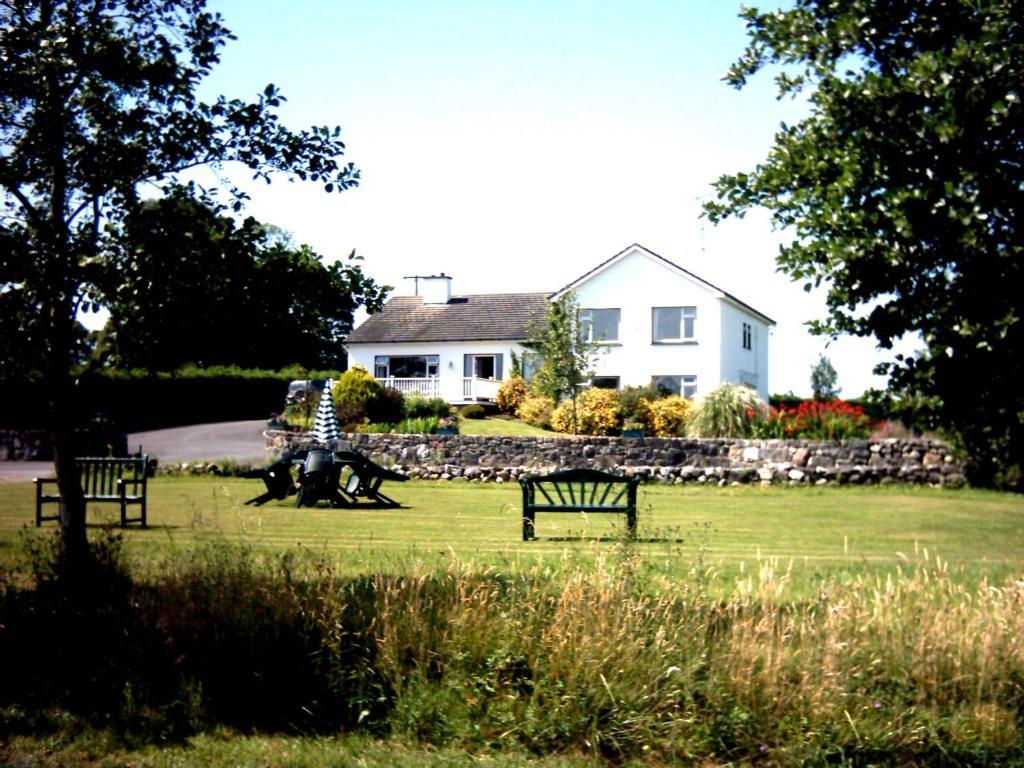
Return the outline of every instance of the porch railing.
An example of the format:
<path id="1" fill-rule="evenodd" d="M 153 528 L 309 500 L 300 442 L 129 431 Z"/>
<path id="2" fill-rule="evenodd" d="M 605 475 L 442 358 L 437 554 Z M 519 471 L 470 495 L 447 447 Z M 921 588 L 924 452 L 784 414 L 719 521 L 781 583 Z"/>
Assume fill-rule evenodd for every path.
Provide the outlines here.
<path id="1" fill-rule="evenodd" d="M 440 396 L 440 389 L 439 378 L 435 377 L 423 378 L 399 378 L 390 377 L 376 379 L 383 387 L 396 389 L 404 395 L 414 395 L 431 398 Z"/>
<path id="2" fill-rule="evenodd" d="M 494 401 L 497 396 L 497 392 L 502 382 L 494 379 L 485 379 L 473 377 L 465 377 L 463 380 L 463 398 L 466 400 L 479 400 Z"/>

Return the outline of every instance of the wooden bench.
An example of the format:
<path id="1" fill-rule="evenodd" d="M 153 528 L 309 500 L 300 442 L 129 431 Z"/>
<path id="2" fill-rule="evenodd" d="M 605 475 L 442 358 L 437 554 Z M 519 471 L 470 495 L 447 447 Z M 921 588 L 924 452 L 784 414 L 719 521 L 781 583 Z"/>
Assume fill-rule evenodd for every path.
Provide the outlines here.
<path id="1" fill-rule="evenodd" d="M 566 470 L 542 476 L 526 476 L 520 479 L 523 497 L 523 541 L 534 539 L 535 513 L 542 512 L 624 513 L 627 517 L 627 528 L 631 536 L 636 536 L 636 497 L 641 478 L 612 474 L 597 470 L 581 468 Z"/>
<path id="2" fill-rule="evenodd" d="M 141 527 L 146 528 L 147 492 L 147 471 L 148 457 L 144 455 L 124 458 L 102 458 L 90 457 L 76 458 L 86 503 L 115 503 L 120 505 L 120 524 L 123 529 L 129 523 L 141 522 Z M 56 478 L 35 478 L 36 490 L 36 526 L 40 527 L 43 521 L 59 520 L 59 513 L 52 515 L 43 515 L 43 504 L 59 504 L 61 498 L 59 493 L 45 493 L 46 485 L 56 485 Z M 127 510 L 130 505 L 139 505 L 140 516 L 129 518 Z"/>

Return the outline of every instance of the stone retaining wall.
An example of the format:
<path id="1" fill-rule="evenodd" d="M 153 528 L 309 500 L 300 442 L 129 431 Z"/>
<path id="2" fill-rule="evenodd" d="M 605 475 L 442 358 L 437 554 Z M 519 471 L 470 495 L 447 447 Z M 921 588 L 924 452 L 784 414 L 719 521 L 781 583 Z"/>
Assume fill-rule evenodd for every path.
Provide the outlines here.
<path id="1" fill-rule="evenodd" d="M 516 480 L 521 474 L 542 473 L 569 467 L 591 467 L 628 474 L 642 473 L 653 480 L 669 483 L 704 483 L 819 484 L 910 483 L 958 487 L 964 484 L 964 466 L 942 442 L 924 439 L 867 441 L 863 440 L 835 441 L 585 437 L 476 436 L 349 434 L 328 446 L 335 450 L 356 450 L 383 464 L 397 466 L 412 477 L 504 482 Z M 310 445 L 308 433 L 266 431 L 267 449 L 275 453 Z"/>

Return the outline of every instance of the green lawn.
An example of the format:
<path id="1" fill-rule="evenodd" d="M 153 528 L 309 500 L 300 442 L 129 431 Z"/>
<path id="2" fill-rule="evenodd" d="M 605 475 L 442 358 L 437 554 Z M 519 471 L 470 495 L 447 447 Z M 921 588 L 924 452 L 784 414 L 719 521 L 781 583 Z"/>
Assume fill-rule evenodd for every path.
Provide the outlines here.
<path id="1" fill-rule="evenodd" d="M 1000 573 L 1017 566 L 1024 547 L 1024 497 L 974 490 L 950 491 L 897 487 L 799 489 L 746 487 L 716 488 L 650 485 L 640 487 L 638 549 L 649 565 L 680 575 L 699 565 L 731 575 L 771 557 L 808 574 L 869 569 L 936 555 L 972 573 L 994 569 Z M 130 529 L 124 534 L 131 550 L 146 557 L 211 540 L 243 541 L 276 551 L 298 546 L 329 555 L 344 573 L 400 569 L 409 558 L 437 563 L 455 557 L 497 564 L 585 556 L 618 546 L 625 519 L 619 515 L 538 514 L 536 542 L 521 541 L 521 499 L 518 485 L 414 481 L 385 488 L 404 505 L 396 510 L 366 509 L 296 508 L 289 502 L 273 502 L 258 508 L 242 504 L 263 489 L 259 481 L 242 479 L 158 478 L 150 483 L 150 529 Z M 0 559 L 10 560 L 20 530 L 35 536 L 33 486 L 28 483 L 0 484 Z M 90 506 L 89 524 L 111 523 L 117 512 L 113 505 Z"/>
<path id="2" fill-rule="evenodd" d="M 558 436 L 558 433 L 532 426 L 520 420 L 503 417 L 488 417 L 483 419 L 474 419 L 462 418 L 459 423 L 460 433 L 467 435 L 521 435 L 544 436 Z"/>

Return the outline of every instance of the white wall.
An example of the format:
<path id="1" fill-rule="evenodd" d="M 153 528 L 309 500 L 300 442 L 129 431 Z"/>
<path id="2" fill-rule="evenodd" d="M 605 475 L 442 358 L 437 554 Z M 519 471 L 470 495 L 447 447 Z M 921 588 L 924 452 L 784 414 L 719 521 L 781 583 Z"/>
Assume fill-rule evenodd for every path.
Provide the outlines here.
<path id="1" fill-rule="evenodd" d="M 768 352 L 770 332 L 770 326 L 752 314 L 726 300 L 721 300 L 721 329 L 722 351 L 720 379 L 737 383 L 756 383 L 755 388 L 762 400 L 767 401 L 769 396 L 768 383 Z M 742 343 L 742 323 L 749 323 L 752 327 L 753 337 L 751 350 L 744 349 Z"/>
<path id="2" fill-rule="evenodd" d="M 720 302 L 712 292 L 666 266 L 638 252 L 633 252 L 584 283 L 575 291 L 581 308 L 620 308 L 619 342 L 603 345 L 604 353 L 596 359 L 595 374 L 599 376 L 619 376 L 621 386 L 650 384 L 653 375 L 696 375 L 698 396 L 717 386 L 720 376 Z M 696 306 L 695 343 L 652 343 L 652 307 L 674 307 Z"/>
<path id="3" fill-rule="evenodd" d="M 502 375 L 503 379 L 508 377 L 511 364 L 511 353 L 514 349 L 518 355 L 522 353 L 521 347 L 513 342 L 504 342 L 462 342 L 391 344 L 348 344 L 349 366 L 360 365 L 374 374 L 374 358 L 378 355 L 396 356 L 407 355 L 438 355 L 441 396 L 451 402 L 462 401 L 463 397 L 464 354 L 503 354 Z"/>

